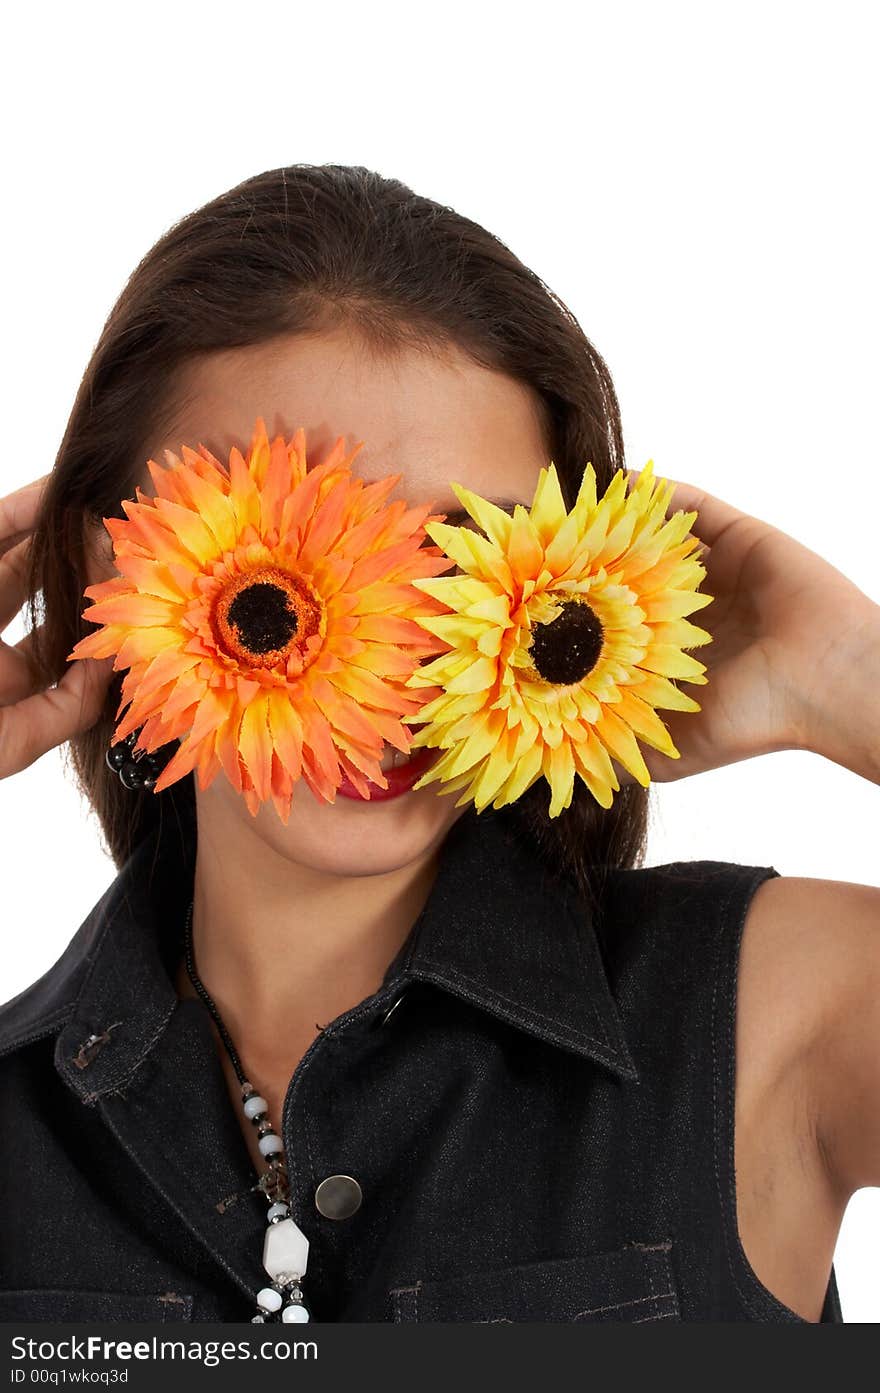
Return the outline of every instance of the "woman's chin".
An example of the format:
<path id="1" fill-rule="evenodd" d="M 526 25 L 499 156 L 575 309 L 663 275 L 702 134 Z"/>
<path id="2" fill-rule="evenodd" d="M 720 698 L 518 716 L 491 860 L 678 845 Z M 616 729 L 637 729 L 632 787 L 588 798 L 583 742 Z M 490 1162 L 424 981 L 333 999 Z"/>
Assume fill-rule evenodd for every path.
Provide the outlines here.
<path id="1" fill-rule="evenodd" d="M 340 875 L 379 874 L 409 863 L 438 844 L 466 809 L 455 805 L 455 796 L 440 794 L 437 780 L 420 788 L 405 787 L 422 776 L 415 770 L 395 780 L 391 769 L 388 789 L 368 783 L 369 799 L 347 782 L 346 793 L 337 788 L 332 803 L 317 796 L 302 779 L 295 788 L 286 825 L 271 802 L 263 803 L 253 816 L 242 797 L 228 783 L 221 789 L 219 779 L 205 791 L 197 791 L 199 825 L 215 829 L 232 857 L 236 855 L 228 835 L 231 829 L 241 830 L 241 855 L 246 858 L 254 852 L 253 837 L 286 860 L 320 871 Z"/>

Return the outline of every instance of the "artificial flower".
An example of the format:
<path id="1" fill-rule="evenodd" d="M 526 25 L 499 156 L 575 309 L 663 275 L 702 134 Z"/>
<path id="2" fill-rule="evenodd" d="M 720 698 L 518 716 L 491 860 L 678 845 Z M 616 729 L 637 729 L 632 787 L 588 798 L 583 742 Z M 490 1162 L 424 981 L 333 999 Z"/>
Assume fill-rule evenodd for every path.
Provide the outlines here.
<path id="1" fill-rule="evenodd" d="M 418 712 L 425 698 L 406 689 L 405 682 L 421 659 L 443 648 L 416 619 L 443 609 L 411 587 L 414 578 L 434 577 L 453 564 L 434 546 L 426 546 L 423 525 L 431 507 L 386 501 L 400 474 L 366 484 L 350 471 L 361 442 L 346 456 L 341 436 L 324 462 L 308 467 L 304 430 L 269 443 L 264 422 L 258 418 L 247 458 L 233 447 L 227 468 L 204 447 L 165 453 L 166 467 L 147 461 L 156 494 L 122 502 L 126 519 L 106 518 L 119 575 L 88 587 L 84 594 L 95 601 L 83 616 L 102 626 L 76 644 L 69 659 L 115 655 L 114 669 L 126 669 L 114 738 L 118 742 L 141 726 L 136 748 L 151 752 L 178 738 L 181 743 L 154 786 L 157 793 L 195 769 L 202 789 L 222 770 L 254 815 L 270 797 L 284 823 L 288 821 L 294 784 L 302 777 L 319 800 L 333 802 L 343 771 L 363 798 L 369 798 L 369 782 L 388 788 L 379 764 L 385 741 L 407 754 L 414 735 L 400 719 Z"/>
<path id="2" fill-rule="evenodd" d="M 491 802 L 496 809 L 515 801 L 542 775 L 551 788 L 550 818 L 570 805 L 577 775 L 603 807 L 608 808 L 619 785 L 611 756 L 645 787 L 651 780 L 636 738 L 674 759 L 681 757 L 655 708 L 699 711 L 699 704 L 675 685 L 676 679 L 705 684 L 705 665 L 683 651 L 709 642 L 712 636 L 684 617 L 710 603 L 713 597 L 696 589 L 706 573 L 696 554 L 700 539 L 688 534 L 697 512 L 666 514 L 674 485 L 654 478 L 650 460 L 628 494 L 624 470 L 617 470 L 601 500 L 597 500 L 595 470 L 587 464 L 573 509 L 567 512 L 554 463 L 541 471 L 530 509 L 517 505 L 512 516 L 463 486 L 451 485 L 464 508 L 482 531 L 430 521 L 424 529 L 460 567 L 462 574 L 414 581 L 415 587 L 447 605 L 445 616 L 421 618 L 422 626 L 448 643 L 448 651 L 415 670 L 405 685 L 415 689 L 432 683 L 443 690 L 420 710 L 414 746 L 441 747 L 444 752 L 414 785 L 415 789 L 439 780 L 441 794 L 466 789 L 456 806 L 473 800 L 479 812 Z"/>

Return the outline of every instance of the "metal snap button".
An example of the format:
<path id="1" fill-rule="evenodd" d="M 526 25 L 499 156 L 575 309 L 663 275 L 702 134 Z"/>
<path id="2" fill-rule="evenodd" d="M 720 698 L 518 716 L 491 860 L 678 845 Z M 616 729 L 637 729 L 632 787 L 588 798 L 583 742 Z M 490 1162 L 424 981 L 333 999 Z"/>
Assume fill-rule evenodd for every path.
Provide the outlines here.
<path id="1" fill-rule="evenodd" d="M 404 999 L 406 994 L 404 991 L 392 1004 L 383 1015 L 379 1023 L 382 1025 L 386 1024 L 393 1013 Z"/>
<path id="2" fill-rule="evenodd" d="M 326 1178 L 318 1186 L 315 1192 L 315 1203 L 318 1210 L 325 1217 L 335 1220 L 343 1220 L 352 1216 L 359 1208 L 362 1202 L 362 1190 L 357 1180 L 350 1176 L 342 1174 L 337 1174 Z"/>

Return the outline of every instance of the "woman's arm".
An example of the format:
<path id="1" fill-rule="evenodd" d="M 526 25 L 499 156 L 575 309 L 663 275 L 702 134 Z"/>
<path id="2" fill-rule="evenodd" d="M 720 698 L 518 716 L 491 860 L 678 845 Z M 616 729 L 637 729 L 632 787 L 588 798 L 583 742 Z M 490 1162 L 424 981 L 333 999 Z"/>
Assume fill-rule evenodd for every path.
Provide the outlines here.
<path id="1" fill-rule="evenodd" d="M 834 1187 L 845 1197 L 866 1186 L 880 1186 L 880 889 L 866 885 L 811 878 L 780 877 L 763 885 L 764 913 L 773 914 L 789 934 L 801 934 L 814 1045 L 810 1055 L 810 1083 L 814 1100 L 816 1136 Z M 868 604 L 861 622 L 846 626 L 847 641 L 829 642 L 814 688 L 806 692 L 801 712 L 800 746 L 823 755 L 858 774 L 880 784 L 880 607 Z"/>
<path id="2" fill-rule="evenodd" d="M 745 948 L 761 958 L 761 970 L 749 971 L 751 1014 L 754 1019 L 747 1029 L 750 1040 L 760 1039 L 759 1033 L 789 1042 L 791 1059 L 800 1054 L 812 1137 L 829 1180 L 829 1190 L 843 1203 L 859 1188 L 880 1185 L 880 888 L 821 879 L 782 876 L 764 882 L 755 896 L 748 919 Z"/>
<path id="3" fill-rule="evenodd" d="M 816 686 L 803 692 L 799 714 L 798 747 L 818 753 L 876 783 L 880 783 L 880 606 L 868 600 L 865 605 L 853 608 L 853 618 L 845 635 L 829 639 L 827 651 L 822 654 L 822 675 L 817 674 Z"/>
<path id="4" fill-rule="evenodd" d="M 677 483 L 668 509 L 698 510 L 693 531 L 705 545 L 706 591 L 717 598 L 699 616 L 714 641 L 699 651 L 708 668 L 708 685 L 694 690 L 702 711 L 662 713 L 682 758 L 676 761 L 652 750 L 644 753 L 653 780 L 669 781 L 771 751 L 792 748 L 815 752 L 876 783 L 880 783 L 880 606 L 828 562 L 784 532 L 689 484 Z M 880 1185 L 880 889 L 865 885 L 804 877 L 779 876 L 763 882 L 751 903 L 742 946 L 737 1091 L 746 1114 L 753 1095 L 787 1097 L 787 1115 L 798 1118 L 793 1155 L 803 1177 L 812 1174 L 829 1215 L 841 1213 L 849 1196 L 860 1187 Z M 762 1100 L 762 1143 L 773 1148 Z M 626 771 L 617 769 L 621 784 L 633 781 Z M 779 1148 L 790 1153 L 790 1135 Z"/>

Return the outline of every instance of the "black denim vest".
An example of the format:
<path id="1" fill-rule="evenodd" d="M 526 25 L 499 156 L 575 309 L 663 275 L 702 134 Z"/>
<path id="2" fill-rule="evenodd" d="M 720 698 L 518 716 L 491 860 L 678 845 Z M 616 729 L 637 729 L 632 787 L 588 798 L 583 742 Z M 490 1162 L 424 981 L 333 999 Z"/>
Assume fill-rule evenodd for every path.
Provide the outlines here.
<path id="1" fill-rule="evenodd" d="M 593 914 L 568 880 L 552 877 L 505 809 L 477 814 L 471 805 L 448 834 L 431 895 L 377 992 L 324 1026 L 292 1074 L 281 1119 L 295 1219 L 311 1241 L 305 1295 L 319 1322 L 696 1320 L 807 1322 L 773 1296 L 753 1272 L 738 1238 L 733 1161 L 735 987 L 740 937 L 750 898 L 773 868 L 703 860 L 611 873 Z M 223 1075 L 207 1009 L 199 999 L 179 1000 L 172 983 L 193 876 L 193 847 L 167 832 L 142 843 L 47 974 L 0 1009 L 0 1103 L 4 1120 L 0 1167 L 0 1320 L 140 1320 L 249 1322 L 266 1275 L 261 1262 L 266 1208 Z M 364 1197 L 350 1218 L 329 1219 L 316 1208 L 315 1188 L 334 1174 L 355 1177 Z M 821 1319 L 842 1320 L 833 1267 Z"/>

